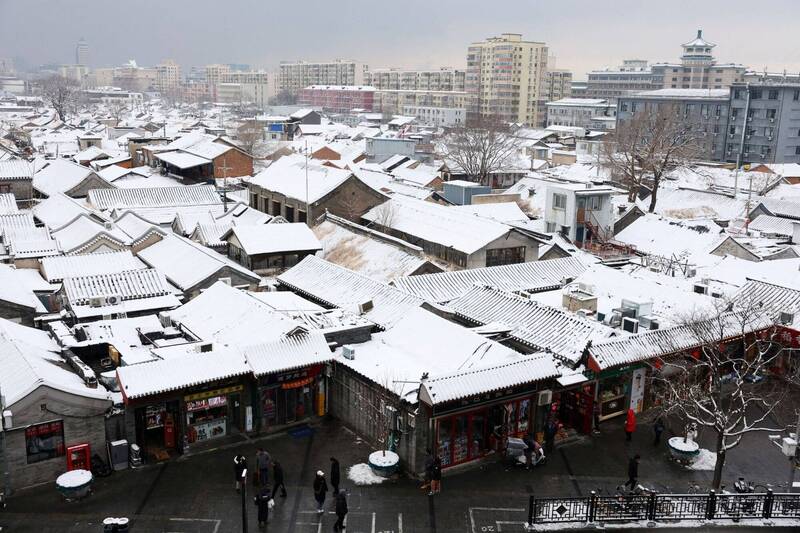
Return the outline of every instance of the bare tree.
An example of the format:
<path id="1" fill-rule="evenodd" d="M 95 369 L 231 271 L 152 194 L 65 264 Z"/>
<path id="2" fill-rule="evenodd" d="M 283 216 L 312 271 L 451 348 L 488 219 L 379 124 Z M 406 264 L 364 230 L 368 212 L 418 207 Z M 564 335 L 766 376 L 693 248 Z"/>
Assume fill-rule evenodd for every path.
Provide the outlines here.
<path id="1" fill-rule="evenodd" d="M 759 432 L 775 432 L 783 429 L 771 426 L 768 420 L 785 395 L 786 387 L 774 380 L 764 377 L 785 349 L 778 341 L 778 331 L 759 303 L 738 302 L 735 312 L 720 309 L 709 316 L 691 318 L 682 325 L 683 336 L 673 341 L 684 346 L 654 372 L 654 384 L 662 400 L 661 410 L 665 414 L 675 414 L 686 421 L 713 432 L 715 439 L 716 460 L 712 487 L 719 490 L 727 452 L 740 444 L 745 434 Z"/>
<path id="2" fill-rule="evenodd" d="M 651 189 L 649 212 L 653 212 L 656 206 L 658 190 L 665 175 L 678 168 L 686 166 L 692 161 L 701 157 L 704 143 L 696 124 L 682 115 L 678 106 L 670 103 L 656 103 L 647 105 L 626 120 L 621 120 L 611 139 L 603 144 L 603 156 L 604 164 L 611 169 L 612 175 L 627 187 L 629 203 L 635 201 L 642 187 L 645 186 Z"/>
<path id="3" fill-rule="evenodd" d="M 111 118 L 115 119 L 115 125 L 119 125 L 122 120 L 123 116 L 128 109 L 127 105 L 123 102 L 117 99 L 109 102 L 107 108 L 109 114 Z"/>
<path id="4" fill-rule="evenodd" d="M 445 139 L 439 154 L 446 162 L 457 167 L 453 173 L 464 173 L 468 179 L 487 185 L 491 185 L 491 175 L 506 168 L 514 159 L 520 150 L 522 144 L 520 139 L 514 135 L 509 125 L 493 117 L 487 117 L 453 130 Z"/>
<path id="5" fill-rule="evenodd" d="M 297 102 L 297 97 L 289 91 L 284 89 L 278 92 L 276 96 L 270 98 L 268 104 L 271 105 L 293 105 Z"/>
<path id="6" fill-rule="evenodd" d="M 42 81 L 42 94 L 45 100 L 53 107 L 61 121 L 65 121 L 69 112 L 73 111 L 78 101 L 79 84 L 73 80 L 58 75 L 54 75 L 47 78 Z"/>
<path id="7" fill-rule="evenodd" d="M 395 220 L 397 211 L 397 207 L 394 202 L 390 199 L 383 204 L 377 209 L 376 214 L 375 223 L 382 228 L 389 229 Z"/>
<path id="8" fill-rule="evenodd" d="M 247 119 L 237 128 L 237 141 L 241 149 L 252 155 L 257 156 L 258 148 L 262 143 L 264 139 L 264 128 L 255 120 Z"/>

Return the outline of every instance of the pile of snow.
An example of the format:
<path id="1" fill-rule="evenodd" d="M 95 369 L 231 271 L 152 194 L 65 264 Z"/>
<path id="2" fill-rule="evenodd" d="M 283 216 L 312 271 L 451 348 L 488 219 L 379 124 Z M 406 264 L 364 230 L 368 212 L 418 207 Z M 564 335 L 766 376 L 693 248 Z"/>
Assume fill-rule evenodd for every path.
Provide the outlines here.
<path id="1" fill-rule="evenodd" d="M 370 454 L 369 459 L 369 463 L 377 467 L 389 467 L 397 465 L 399 461 L 399 456 L 394 452 L 386 450 L 388 451 L 377 451 Z"/>
<path id="2" fill-rule="evenodd" d="M 695 470 L 699 471 L 704 470 L 714 470 L 717 457 L 717 454 L 706 449 L 700 448 L 698 458 L 686 467 L 691 470 Z"/>
<path id="3" fill-rule="evenodd" d="M 368 464 L 364 463 L 352 465 L 348 470 L 347 477 L 356 485 L 370 485 L 379 484 L 386 480 L 386 478 L 376 475 Z"/>
<path id="4" fill-rule="evenodd" d="M 670 447 L 682 452 L 692 453 L 697 451 L 699 447 L 697 443 L 692 440 L 688 439 L 685 440 L 684 437 L 671 437 L 668 442 Z"/>
<path id="5" fill-rule="evenodd" d="M 56 481 L 57 485 L 64 488 L 77 488 L 85 485 L 92 481 L 92 475 L 90 471 L 80 469 L 76 469 L 65 473 L 59 476 Z"/>

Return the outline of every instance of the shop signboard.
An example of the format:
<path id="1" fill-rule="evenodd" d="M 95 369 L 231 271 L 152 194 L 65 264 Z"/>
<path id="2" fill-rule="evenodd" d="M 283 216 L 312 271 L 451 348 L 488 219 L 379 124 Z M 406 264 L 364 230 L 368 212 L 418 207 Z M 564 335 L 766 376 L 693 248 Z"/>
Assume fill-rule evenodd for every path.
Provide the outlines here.
<path id="1" fill-rule="evenodd" d="M 633 371 L 632 376 L 630 395 L 630 401 L 629 408 L 633 410 L 637 414 L 641 412 L 643 404 L 646 375 L 646 368 L 639 368 Z"/>
<path id="2" fill-rule="evenodd" d="M 187 403 L 216 397 L 225 396 L 233 393 L 240 392 L 244 389 L 243 385 L 236 385 L 223 388 L 192 394 L 184 396 L 184 399 Z"/>

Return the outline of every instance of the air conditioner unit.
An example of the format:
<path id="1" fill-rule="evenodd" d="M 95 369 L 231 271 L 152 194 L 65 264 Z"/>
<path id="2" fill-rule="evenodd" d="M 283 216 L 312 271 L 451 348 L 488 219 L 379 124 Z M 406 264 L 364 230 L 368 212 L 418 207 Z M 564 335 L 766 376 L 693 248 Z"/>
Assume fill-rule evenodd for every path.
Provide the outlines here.
<path id="1" fill-rule="evenodd" d="M 122 297 L 119 295 L 110 295 L 105 297 L 106 305 L 110 306 L 119 305 L 122 303 Z"/>
<path id="2" fill-rule="evenodd" d="M 747 117 L 747 122 L 751 122 L 753 117 L 751 116 L 749 117 Z"/>
<path id="3" fill-rule="evenodd" d="M 198 353 L 205 353 L 213 351 L 213 343 L 202 343 L 195 346 L 195 351 Z"/>
<path id="4" fill-rule="evenodd" d="M 746 135 L 746 139 L 750 139 L 752 136 L 753 135 L 750 134 Z"/>
<path id="5" fill-rule="evenodd" d="M 734 138 L 734 134 L 730 133 L 732 134 L 729 134 L 729 138 L 732 139 Z"/>
<path id="6" fill-rule="evenodd" d="M 627 332 L 632 333 L 638 333 L 639 323 L 637 319 L 628 317 L 624 317 L 622 320 L 622 329 Z"/>
<path id="7" fill-rule="evenodd" d="M 772 137 L 771 135 L 766 138 L 770 141 L 774 140 L 773 139 L 773 135 Z"/>
<path id="8" fill-rule="evenodd" d="M 91 298 L 90 299 L 90 307 L 101 307 L 106 305 L 106 298 L 104 297 L 93 297 Z"/>
<path id="9" fill-rule="evenodd" d="M 552 403 L 552 390 L 543 390 L 538 393 L 537 405 L 540 406 L 548 405 Z"/>
<path id="10" fill-rule="evenodd" d="M 780 312 L 779 321 L 782 324 L 790 324 L 794 322 L 794 313 L 785 311 L 781 311 L 783 312 Z"/>
<path id="11" fill-rule="evenodd" d="M 350 360 L 354 360 L 355 358 L 355 348 L 351 345 L 344 345 L 342 350 L 342 354 L 344 358 Z"/>
<path id="12" fill-rule="evenodd" d="M 714 136 L 718 136 L 719 133 L 718 132 L 714 132 L 713 134 Z"/>
<path id="13" fill-rule="evenodd" d="M 358 305 L 358 310 L 360 314 L 363 314 L 373 309 L 374 305 L 372 300 L 366 300 Z"/>
<path id="14" fill-rule="evenodd" d="M 709 288 L 707 284 L 701 283 L 695 283 L 693 286 L 693 292 L 699 294 L 708 294 L 709 290 Z"/>

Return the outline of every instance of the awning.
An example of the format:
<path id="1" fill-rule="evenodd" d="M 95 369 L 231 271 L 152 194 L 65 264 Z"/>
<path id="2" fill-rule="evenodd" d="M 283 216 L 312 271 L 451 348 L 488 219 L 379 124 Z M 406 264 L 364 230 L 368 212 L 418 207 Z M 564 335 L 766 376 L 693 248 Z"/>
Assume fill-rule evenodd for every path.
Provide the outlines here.
<path id="1" fill-rule="evenodd" d="M 588 381 L 587 377 L 581 373 L 577 373 L 558 377 L 556 380 L 559 384 L 565 387 L 581 383 Z"/>

